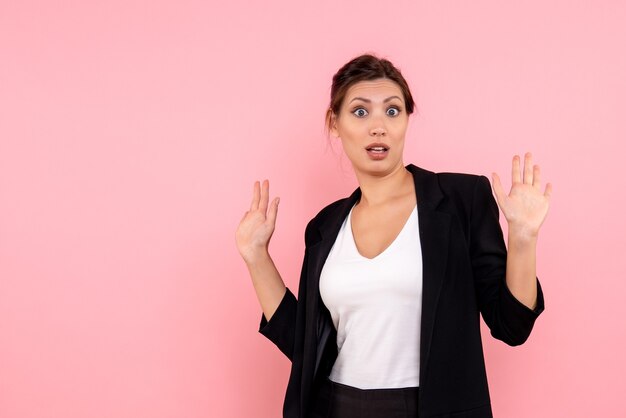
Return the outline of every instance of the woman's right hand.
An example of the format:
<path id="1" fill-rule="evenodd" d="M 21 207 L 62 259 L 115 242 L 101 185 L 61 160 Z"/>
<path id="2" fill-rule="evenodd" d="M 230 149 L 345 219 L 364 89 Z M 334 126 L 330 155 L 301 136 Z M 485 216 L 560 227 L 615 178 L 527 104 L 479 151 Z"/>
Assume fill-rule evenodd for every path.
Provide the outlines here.
<path id="1" fill-rule="evenodd" d="M 253 263 L 261 257 L 269 255 L 268 250 L 269 241 L 274 231 L 277 213 L 278 209 L 279 197 L 273 199 L 268 212 L 269 190 L 269 180 L 263 180 L 262 188 L 258 180 L 254 184 L 253 198 L 251 203 L 250 210 L 246 212 L 239 225 L 236 232 L 236 240 L 238 249 L 243 258 L 246 263 Z"/>

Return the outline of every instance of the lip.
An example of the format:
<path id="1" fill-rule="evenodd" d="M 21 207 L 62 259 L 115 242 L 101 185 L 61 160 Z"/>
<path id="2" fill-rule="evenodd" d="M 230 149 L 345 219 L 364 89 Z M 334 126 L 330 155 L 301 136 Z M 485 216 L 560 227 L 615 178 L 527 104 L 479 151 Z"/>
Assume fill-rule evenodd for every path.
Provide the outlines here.
<path id="1" fill-rule="evenodd" d="M 374 161 L 379 161 L 385 159 L 389 153 L 389 146 L 384 143 L 374 143 L 367 145 L 365 150 L 369 158 Z M 371 149 L 376 147 L 383 148 L 383 151 L 375 151 Z"/>
<path id="2" fill-rule="evenodd" d="M 384 150 L 389 150 L 390 146 L 384 143 L 380 143 L 376 142 L 378 143 L 372 143 L 366 146 L 365 149 L 367 150 L 376 147 L 382 147 L 386 149 Z"/>

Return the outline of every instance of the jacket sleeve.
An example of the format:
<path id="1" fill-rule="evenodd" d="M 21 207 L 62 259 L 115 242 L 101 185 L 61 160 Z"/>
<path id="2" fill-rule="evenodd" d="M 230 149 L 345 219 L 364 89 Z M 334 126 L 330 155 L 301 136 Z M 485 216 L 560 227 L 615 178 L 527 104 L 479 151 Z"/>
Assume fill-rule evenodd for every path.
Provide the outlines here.
<path id="1" fill-rule="evenodd" d="M 268 322 L 263 312 L 259 327 L 259 332 L 271 341 L 291 360 L 292 360 L 294 342 L 295 338 L 296 315 L 297 309 L 297 301 L 291 290 L 287 287 L 284 295 L 280 303 L 275 312 Z"/>
<path id="2" fill-rule="evenodd" d="M 470 218 L 470 252 L 479 309 L 493 337 L 513 346 L 523 344 L 531 333 L 535 320 L 544 309 L 544 301 L 542 289 L 537 277 L 537 304 L 534 310 L 529 308 L 513 296 L 506 283 L 506 264 L 507 252 L 499 219 L 499 208 L 491 190 L 490 182 L 487 177 L 480 175 L 475 185 Z"/>
<path id="3" fill-rule="evenodd" d="M 284 295 L 275 312 L 269 320 L 262 314 L 259 326 L 259 332 L 267 338 L 273 343 L 288 357 L 290 361 L 293 361 L 293 355 L 296 332 L 298 301 L 292 291 L 287 287 Z M 307 224 L 305 231 L 305 249 L 299 286 L 299 296 L 302 300 L 304 293 L 302 293 L 305 287 L 304 272 L 306 271 L 308 260 L 308 252 L 307 247 L 314 229 L 313 225 L 314 219 Z"/>

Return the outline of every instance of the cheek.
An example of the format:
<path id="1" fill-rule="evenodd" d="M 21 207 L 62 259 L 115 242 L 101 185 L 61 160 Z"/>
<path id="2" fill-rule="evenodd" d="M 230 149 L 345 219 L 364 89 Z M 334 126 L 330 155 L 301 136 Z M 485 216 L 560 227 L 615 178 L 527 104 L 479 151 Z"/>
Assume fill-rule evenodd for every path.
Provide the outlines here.
<path id="1" fill-rule="evenodd" d="M 398 126 L 393 129 L 392 133 L 395 139 L 396 137 L 397 139 L 398 140 L 402 141 L 405 139 L 405 135 L 407 130 L 407 127 L 405 126 Z"/>
<path id="2" fill-rule="evenodd" d="M 344 138 L 346 142 L 351 143 L 357 142 L 363 138 L 363 130 L 361 126 L 356 126 L 353 124 L 344 126 L 341 132 L 342 134 L 342 138 Z"/>

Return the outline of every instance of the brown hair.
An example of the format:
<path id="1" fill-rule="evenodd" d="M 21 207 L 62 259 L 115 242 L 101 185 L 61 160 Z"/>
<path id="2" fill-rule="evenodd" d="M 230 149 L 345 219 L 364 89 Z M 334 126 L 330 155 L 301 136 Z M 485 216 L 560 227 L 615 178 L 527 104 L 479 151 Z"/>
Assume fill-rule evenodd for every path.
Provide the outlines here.
<path id="1" fill-rule="evenodd" d="M 386 59 L 377 57 L 371 54 L 364 54 L 354 58 L 340 68 L 332 79 L 331 94 L 331 98 L 329 107 L 326 112 L 325 122 L 327 137 L 329 135 L 332 118 L 332 114 L 338 115 L 348 89 L 354 84 L 360 81 L 371 80 L 385 78 L 392 80 L 398 84 L 403 94 L 407 113 L 409 115 L 413 113 L 415 104 L 408 85 L 401 73 L 391 62 Z"/>

